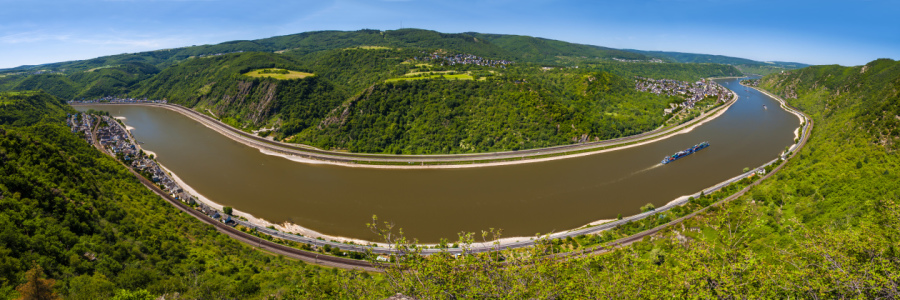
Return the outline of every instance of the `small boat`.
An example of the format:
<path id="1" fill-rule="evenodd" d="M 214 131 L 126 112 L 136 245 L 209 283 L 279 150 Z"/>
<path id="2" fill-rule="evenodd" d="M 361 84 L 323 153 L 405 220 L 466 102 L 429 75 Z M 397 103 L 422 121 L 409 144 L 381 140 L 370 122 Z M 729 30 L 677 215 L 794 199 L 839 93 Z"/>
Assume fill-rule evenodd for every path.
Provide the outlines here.
<path id="1" fill-rule="evenodd" d="M 767 110 L 767 109 L 766 105 L 763 105 L 763 108 Z"/>

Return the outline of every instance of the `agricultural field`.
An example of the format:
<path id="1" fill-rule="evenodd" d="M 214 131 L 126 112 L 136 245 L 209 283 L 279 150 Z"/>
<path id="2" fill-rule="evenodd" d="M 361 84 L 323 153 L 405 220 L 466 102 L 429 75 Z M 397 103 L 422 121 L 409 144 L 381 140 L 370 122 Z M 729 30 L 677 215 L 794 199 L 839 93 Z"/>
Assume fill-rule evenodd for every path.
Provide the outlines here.
<path id="1" fill-rule="evenodd" d="M 358 47 L 346 48 L 349 49 L 353 49 L 372 50 L 394 50 L 395 48 L 380 46 L 356 46 Z"/>
<path id="2" fill-rule="evenodd" d="M 272 68 L 266 69 L 257 69 L 241 74 L 245 76 L 261 78 L 266 77 L 281 80 L 300 79 L 305 78 L 310 76 L 314 76 L 314 74 L 305 72 L 293 71 L 284 69 Z"/>
<path id="3" fill-rule="evenodd" d="M 406 74 L 402 77 L 393 78 L 385 80 L 385 82 L 392 82 L 413 80 L 432 79 L 439 79 L 441 78 L 451 80 L 471 80 L 475 79 L 469 72 L 463 73 L 459 73 L 455 71 L 434 71 L 432 72 L 411 72 Z"/>

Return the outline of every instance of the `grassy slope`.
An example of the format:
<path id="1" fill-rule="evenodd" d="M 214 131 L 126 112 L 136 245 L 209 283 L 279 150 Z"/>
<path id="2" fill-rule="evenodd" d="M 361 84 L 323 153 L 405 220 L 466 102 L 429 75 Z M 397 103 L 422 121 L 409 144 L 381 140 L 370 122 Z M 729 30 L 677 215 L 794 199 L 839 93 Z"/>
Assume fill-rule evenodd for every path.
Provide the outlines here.
<path id="1" fill-rule="evenodd" d="M 296 79 L 300 79 L 311 76 L 314 76 L 314 74 L 305 72 L 292 71 L 283 69 L 273 68 L 271 69 L 259 69 L 253 70 L 243 73 L 244 77 L 245 76 L 260 78 L 272 78 L 280 80 Z"/>

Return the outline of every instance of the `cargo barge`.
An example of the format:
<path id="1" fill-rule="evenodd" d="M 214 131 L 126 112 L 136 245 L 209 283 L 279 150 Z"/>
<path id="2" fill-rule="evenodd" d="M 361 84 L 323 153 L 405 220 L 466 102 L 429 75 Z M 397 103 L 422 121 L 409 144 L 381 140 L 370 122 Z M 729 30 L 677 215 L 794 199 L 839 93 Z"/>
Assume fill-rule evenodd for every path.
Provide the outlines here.
<path id="1" fill-rule="evenodd" d="M 709 146 L 709 142 L 703 142 L 692 147 L 682 151 L 676 153 L 670 156 L 666 156 L 661 163 L 666 164 L 673 161 L 678 159 L 696 152 Z"/>

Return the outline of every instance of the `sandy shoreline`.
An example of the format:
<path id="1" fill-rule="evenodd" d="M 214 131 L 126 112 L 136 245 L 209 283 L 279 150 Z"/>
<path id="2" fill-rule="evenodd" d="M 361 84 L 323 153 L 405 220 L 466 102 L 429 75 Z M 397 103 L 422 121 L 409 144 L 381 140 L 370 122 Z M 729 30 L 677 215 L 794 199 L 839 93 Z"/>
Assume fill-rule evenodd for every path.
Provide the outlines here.
<path id="1" fill-rule="evenodd" d="M 401 166 L 391 165 L 366 165 L 342 163 L 310 159 L 297 156 L 273 152 L 244 141 L 240 138 L 233 136 L 234 133 L 227 132 L 195 117 L 178 110 L 158 105 L 149 105 L 156 107 L 163 107 L 178 112 L 231 139 L 251 147 L 257 148 L 262 154 L 277 156 L 296 162 L 314 164 L 328 164 L 352 167 L 380 168 L 385 169 L 442 168 L 462 168 L 496 166 L 548 161 L 585 156 L 639 146 L 659 141 L 673 136 L 690 132 L 695 128 L 717 118 L 726 112 L 738 99 L 738 95 L 734 92 L 734 100 L 711 115 L 701 116 L 705 118 L 680 130 L 644 140 L 628 145 L 616 146 L 612 148 L 567 155 L 562 155 L 544 158 L 513 161 L 460 165 Z M 257 226 L 266 227 L 271 226 L 282 232 L 297 234 L 313 238 L 320 238 L 342 242 L 351 242 L 363 245 L 373 244 L 383 247 L 388 247 L 382 243 L 345 237 L 327 235 L 299 225 L 287 222 L 276 224 L 234 208 L 233 215 L 245 218 L 249 222 Z M 197 198 L 201 202 L 222 212 L 223 205 L 215 202 L 200 193 L 185 182 L 174 173 L 161 164 L 158 165 L 171 175 L 173 180 L 186 191 Z M 496 243 L 505 244 L 534 239 L 533 237 L 507 237 L 497 240 L 473 244 L 488 246 Z M 593 226 L 614 221 L 614 219 L 604 219 L 591 222 L 580 227 L 542 235 L 541 237 L 547 237 L 561 234 L 588 226 Z M 689 196 L 683 196 L 669 202 L 670 203 L 676 202 Z M 159 157 L 154 152 L 142 149 L 146 153 Z M 428 244 L 422 243 L 423 246 L 434 246 L 438 244 Z M 129 131 L 135 128 L 128 127 Z"/>
<path id="2" fill-rule="evenodd" d="M 769 92 L 759 88 L 755 87 L 750 87 L 762 93 L 779 102 L 782 109 L 796 116 L 801 123 L 804 124 L 807 122 L 806 118 L 801 114 L 788 106 L 785 101 L 781 98 Z M 802 125 L 795 130 L 795 139 L 799 138 L 799 131 L 802 127 Z"/>
<path id="3" fill-rule="evenodd" d="M 312 238 L 321 238 L 329 241 L 348 242 L 352 242 L 361 245 L 368 245 L 372 244 L 378 247 L 388 248 L 388 245 L 383 243 L 354 238 L 328 235 L 290 222 L 284 222 L 280 224 L 273 223 L 261 218 L 256 217 L 249 213 L 241 211 L 237 209 L 233 209 L 233 215 L 245 218 L 249 222 L 257 226 L 266 227 L 272 226 L 279 231 L 294 234 L 298 234 Z M 591 222 L 579 227 L 561 231 L 543 234 L 539 237 L 531 236 L 503 237 L 497 240 L 474 242 L 472 246 L 489 247 L 496 244 L 501 245 L 531 240 L 538 238 L 550 238 L 557 235 L 564 234 L 570 231 L 587 227 L 599 225 L 610 222 L 616 221 L 616 219 L 602 219 Z M 215 202 L 199 192 L 185 182 L 174 172 L 167 168 L 161 163 L 157 162 L 160 167 L 172 177 L 172 178 L 180 187 L 203 203 L 219 211 L 223 210 L 223 205 Z M 686 199 L 688 196 L 681 196 L 667 203 L 667 205 Z M 437 243 L 421 243 L 417 245 L 429 247 L 437 246 Z M 154 152 L 140 148 L 146 153 L 158 157 Z M 294 159 L 303 159 L 299 158 L 294 157 Z"/>
<path id="4" fill-rule="evenodd" d="M 695 128 L 715 119 L 725 113 L 731 105 L 739 99 L 735 92 L 735 99 L 726 106 L 721 108 L 713 115 L 701 115 L 704 119 L 695 123 L 676 132 L 672 132 L 658 137 L 642 140 L 638 140 L 638 142 L 626 145 L 614 145 L 610 148 L 573 154 L 560 155 L 543 158 L 516 160 L 497 162 L 462 164 L 436 165 L 412 165 L 408 166 L 400 165 L 377 165 L 346 163 L 303 158 L 299 156 L 273 152 L 251 144 L 244 143 L 245 145 L 259 149 L 261 153 L 268 155 L 277 156 L 290 160 L 303 163 L 336 165 L 345 167 L 364 168 L 387 169 L 451 169 L 513 165 L 517 164 L 541 162 L 580 157 L 631 148 L 663 140 L 674 136 L 691 132 Z M 208 124 L 201 122 L 206 126 L 215 130 Z M 244 141 L 237 140 L 239 143 Z"/>
<path id="5" fill-rule="evenodd" d="M 257 148 L 262 154 L 277 156 L 300 163 L 319 164 L 326 164 L 347 167 L 385 169 L 451 169 L 481 167 L 503 166 L 517 164 L 542 162 L 579 157 L 619 150 L 647 144 L 665 139 L 680 134 L 687 133 L 695 128 L 720 116 L 740 98 L 735 92 L 734 98 L 723 107 L 717 108 L 713 115 L 702 115 L 697 118 L 704 118 L 677 131 L 663 132 L 659 136 L 636 140 L 626 145 L 609 145 L 608 148 L 571 154 L 557 155 L 543 158 L 521 159 L 515 160 L 515 156 L 492 158 L 496 159 L 514 159 L 497 162 L 469 163 L 461 159 L 458 164 L 439 164 L 425 165 L 418 162 L 407 165 L 395 165 L 359 164 L 307 158 L 298 155 L 275 152 L 259 145 L 257 141 L 250 140 L 246 137 L 219 127 L 228 125 L 218 124 L 184 111 L 190 109 L 181 106 L 138 103 L 123 105 L 134 105 L 158 107 L 174 111 L 183 115 L 233 140 L 250 147 Z M 523 156 L 532 156 L 553 154 L 552 152 L 545 154 L 523 154 Z M 580 151 L 585 149 L 574 149 L 562 152 Z M 332 155 L 339 156 L 339 153 Z"/>
<path id="6" fill-rule="evenodd" d="M 308 237 L 315 238 L 321 237 L 327 240 L 333 240 L 341 242 L 352 242 L 364 245 L 372 243 L 371 241 L 336 236 L 332 236 L 320 233 L 314 230 L 310 229 L 291 223 L 285 222 L 282 224 L 276 224 L 237 209 L 233 209 L 232 215 L 245 218 L 249 222 L 255 225 L 263 227 L 267 227 L 271 226 L 282 232 L 298 234 Z M 224 206 L 211 200 L 196 190 L 185 182 L 173 172 L 160 163 L 158 163 L 161 168 L 170 175 L 175 182 L 183 189 L 193 196 L 199 201 L 221 212 Z M 152 153 L 152 152 L 144 150 L 145 153 Z"/>

